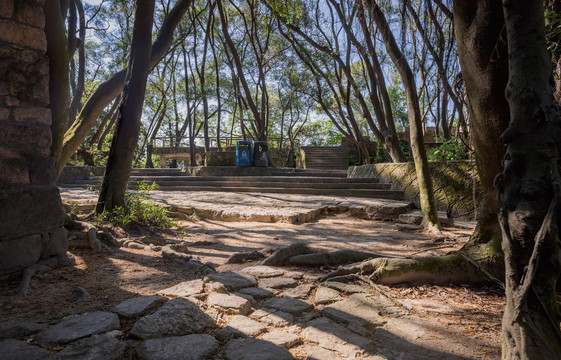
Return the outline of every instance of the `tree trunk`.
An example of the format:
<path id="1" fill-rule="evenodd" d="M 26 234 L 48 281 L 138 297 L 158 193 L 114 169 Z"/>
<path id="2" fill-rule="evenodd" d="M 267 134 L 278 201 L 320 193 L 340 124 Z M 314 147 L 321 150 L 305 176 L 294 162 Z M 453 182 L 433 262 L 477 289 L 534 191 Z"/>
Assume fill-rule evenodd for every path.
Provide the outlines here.
<path id="1" fill-rule="evenodd" d="M 387 51 L 401 76 L 404 85 L 407 102 L 408 116 L 410 128 L 410 141 L 419 187 L 421 209 L 423 214 L 423 220 L 422 225 L 432 232 L 439 232 L 439 222 L 433 190 L 432 180 L 425 151 L 420 111 L 417 91 L 414 76 L 408 63 L 398 46 L 384 15 L 378 5 L 374 0 L 364 0 L 366 7 L 370 9 L 371 14 L 384 40 Z"/>
<path id="2" fill-rule="evenodd" d="M 561 315 L 556 297 L 556 283 L 561 271 L 560 242 L 558 233 L 561 183 L 558 170 L 559 148 L 561 141 L 561 121 L 552 93 L 550 82 L 552 74 L 551 61 L 546 49 L 543 0 L 511 1 L 503 0 L 509 55 L 509 81 L 506 92 L 510 110 L 511 122 L 500 139 L 508 145 L 503 173 L 497 178 L 500 222 L 503 232 L 503 249 L 505 256 L 506 278 L 506 306 L 503 320 L 502 337 L 503 359 L 561 359 L 561 340 L 560 325 Z"/>
<path id="3" fill-rule="evenodd" d="M 45 15 L 45 31 L 47 42 L 47 55 L 49 58 L 49 85 L 50 107 L 52 116 L 51 131 L 52 136 L 51 155 L 55 164 L 59 161 L 61 154 L 63 143 L 63 138 L 67 123 L 68 115 L 70 82 L 69 78 L 68 57 L 68 50 L 63 19 L 61 15 L 61 8 L 59 0 L 47 0 L 43 8 Z"/>
<path id="4" fill-rule="evenodd" d="M 454 2 L 454 24 L 457 47 L 463 78 L 466 86 L 476 164 L 484 194 L 482 206 L 478 211 L 477 226 L 470 240 L 463 249 L 471 258 L 480 260 L 482 266 L 499 278 L 504 279 L 504 265 L 502 260 L 501 239 L 501 232 L 498 221 L 497 193 L 493 179 L 502 171 L 502 159 L 506 150 L 500 141 L 500 135 L 507 128 L 509 120 L 508 105 L 504 93 L 508 78 L 508 61 L 506 44 L 502 35 L 504 24 L 504 18 L 501 4 L 497 2 L 463 0 Z"/>
<path id="5" fill-rule="evenodd" d="M 119 109 L 119 116 L 116 130 L 113 140 L 98 202 L 96 208 L 96 212 L 110 211 L 116 207 L 125 206 L 125 193 L 129 180 L 135 147 L 137 143 L 140 127 L 140 123 L 148 73 L 150 69 L 151 41 L 153 17 L 155 0 L 136 0 L 135 23 L 133 31 L 130 60 L 127 73 L 127 78 L 122 96 L 123 100 Z"/>

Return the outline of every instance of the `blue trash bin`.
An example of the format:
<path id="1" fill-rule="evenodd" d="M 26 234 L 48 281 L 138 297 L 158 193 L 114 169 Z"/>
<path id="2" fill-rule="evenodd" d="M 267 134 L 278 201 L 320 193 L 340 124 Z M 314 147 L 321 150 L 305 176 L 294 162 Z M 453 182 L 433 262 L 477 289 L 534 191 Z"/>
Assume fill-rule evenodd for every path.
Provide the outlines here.
<path id="1" fill-rule="evenodd" d="M 266 141 L 255 141 L 254 143 L 253 154 L 253 165 L 257 167 L 268 167 L 268 142 Z"/>
<path id="2" fill-rule="evenodd" d="M 252 166 L 252 148 L 251 150 L 252 145 L 251 141 L 242 140 L 236 142 L 236 166 L 246 167 L 248 166 Z"/>

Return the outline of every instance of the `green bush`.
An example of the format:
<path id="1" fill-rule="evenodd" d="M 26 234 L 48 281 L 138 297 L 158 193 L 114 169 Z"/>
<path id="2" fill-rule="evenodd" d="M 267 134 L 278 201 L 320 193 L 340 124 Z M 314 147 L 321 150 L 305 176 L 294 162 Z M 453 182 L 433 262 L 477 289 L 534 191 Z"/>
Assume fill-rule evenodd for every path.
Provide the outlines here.
<path id="1" fill-rule="evenodd" d="M 158 187 L 156 183 L 149 184 L 145 181 L 137 182 L 135 191 L 127 191 L 125 195 L 125 207 L 115 207 L 111 212 L 105 211 L 97 218 L 101 221 L 108 222 L 117 226 L 125 226 L 133 222 L 133 221 L 147 226 L 170 227 L 176 223 L 168 216 L 167 211 L 163 206 L 149 199 L 149 194 Z"/>
<path id="2" fill-rule="evenodd" d="M 440 137 L 435 140 L 442 143 L 439 147 L 432 149 L 427 152 L 427 157 L 429 161 L 461 160 L 466 158 L 467 155 L 464 146 L 459 138 L 453 137 L 447 140 L 442 137 Z"/>

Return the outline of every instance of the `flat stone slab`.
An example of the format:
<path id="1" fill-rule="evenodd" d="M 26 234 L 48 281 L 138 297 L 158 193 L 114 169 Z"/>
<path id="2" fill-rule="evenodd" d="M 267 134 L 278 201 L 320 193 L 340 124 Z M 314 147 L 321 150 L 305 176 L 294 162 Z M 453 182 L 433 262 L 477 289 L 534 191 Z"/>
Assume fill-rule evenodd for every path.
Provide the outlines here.
<path id="1" fill-rule="evenodd" d="M 289 278 L 282 278 L 279 277 L 275 278 L 271 278 L 261 279 L 259 282 L 259 286 L 263 288 L 281 289 L 288 288 L 292 288 L 297 287 L 298 283 L 295 279 Z"/>
<path id="2" fill-rule="evenodd" d="M 371 292 L 367 289 L 358 285 L 352 284 L 348 284 L 339 282 L 331 281 L 327 281 L 323 283 L 324 286 L 337 290 L 346 294 L 363 293 L 368 293 Z"/>
<path id="3" fill-rule="evenodd" d="M 212 319 L 191 301 L 184 298 L 177 298 L 169 301 L 154 313 L 143 317 L 136 321 L 130 333 L 132 336 L 143 339 L 159 338 L 169 336 L 181 336 L 203 331 L 214 323 Z"/>
<path id="4" fill-rule="evenodd" d="M 9 339 L 17 339 L 22 338 L 26 336 L 32 335 L 48 328 L 48 325 L 42 324 L 38 324 L 33 322 L 25 321 L 8 321 L 0 324 L 0 340 Z"/>
<path id="5" fill-rule="evenodd" d="M 226 327 L 235 334 L 233 335 L 241 336 L 254 337 L 266 332 L 267 328 L 260 323 L 245 316 L 239 315 L 234 315 Z"/>
<path id="6" fill-rule="evenodd" d="M 255 265 L 257 266 L 252 266 L 244 268 L 240 271 L 251 275 L 258 278 L 263 278 L 276 277 L 284 275 L 285 270 L 269 266 L 261 265 Z"/>
<path id="7" fill-rule="evenodd" d="M 250 318 L 256 319 L 265 324 L 271 326 L 278 327 L 282 327 L 287 326 L 293 323 L 294 319 L 293 315 L 285 312 L 274 309 L 263 308 L 255 311 L 250 316 Z"/>
<path id="8" fill-rule="evenodd" d="M 278 346 L 266 341 L 252 338 L 245 338 L 243 339 L 236 339 L 229 341 L 223 353 L 224 360 L 293 360 L 292 356 L 288 350 L 282 347 Z"/>
<path id="9" fill-rule="evenodd" d="M 204 283 L 202 279 L 193 280 L 182 282 L 174 286 L 162 290 L 157 293 L 158 295 L 176 297 L 188 297 L 194 295 L 199 294 L 204 292 Z"/>
<path id="10" fill-rule="evenodd" d="M 312 284 L 301 284 L 303 285 L 298 285 L 297 287 L 290 289 L 287 290 L 282 293 L 282 296 L 295 297 L 293 298 L 306 299 L 314 287 Z"/>
<path id="11" fill-rule="evenodd" d="M 343 298 L 339 293 L 339 292 L 333 289 L 327 287 L 321 286 L 316 290 L 316 292 L 314 302 L 314 304 L 318 305 L 331 303 L 337 301 L 342 300 Z"/>
<path id="12" fill-rule="evenodd" d="M 72 343 L 67 347 L 58 353 L 55 359 L 58 360 L 120 360 L 124 357 L 126 346 L 115 338 L 107 335 L 95 335 L 82 339 Z"/>
<path id="13" fill-rule="evenodd" d="M 339 356 L 336 352 L 329 350 L 323 348 L 318 346 L 313 345 L 309 345 L 304 347 L 305 353 L 306 351 L 307 359 L 314 360 L 343 360 L 344 358 L 343 356 Z"/>
<path id="14" fill-rule="evenodd" d="M 253 287 L 257 286 L 257 281 L 255 277 L 246 273 L 238 272 L 228 271 L 226 272 L 216 273 L 205 276 L 205 282 L 216 282 L 221 284 L 229 291 L 236 291 L 243 288 Z"/>
<path id="15" fill-rule="evenodd" d="M 0 341 L 0 353 L 3 359 L 18 360 L 43 360 L 49 357 L 51 353 L 48 351 L 39 347 L 30 345 L 25 342 L 20 340 L 11 339 L 8 339 Z"/>
<path id="16" fill-rule="evenodd" d="M 212 307 L 217 308 L 228 313 L 232 314 L 236 314 L 247 315 L 251 310 L 251 301 L 243 297 L 237 295 L 233 295 L 218 293 L 210 293 L 207 299 L 207 304 Z"/>
<path id="17" fill-rule="evenodd" d="M 348 325 L 357 325 L 365 328 L 368 330 L 373 330 L 377 327 L 383 325 L 386 321 L 379 315 L 379 311 L 372 302 L 368 300 L 367 296 L 363 294 L 353 294 L 348 298 L 325 307 L 322 311 L 324 315 L 338 322 Z"/>
<path id="18" fill-rule="evenodd" d="M 116 313 L 119 317 L 127 319 L 134 319 L 144 315 L 156 307 L 168 301 L 169 300 L 161 296 L 155 295 L 145 296 L 129 299 L 112 308 L 110 311 Z"/>
<path id="19" fill-rule="evenodd" d="M 294 298 L 290 297 L 276 297 L 265 301 L 264 306 L 267 307 L 272 308 L 295 315 L 299 315 L 314 308 L 313 306 L 299 299 Z"/>
<path id="20" fill-rule="evenodd" d="M 245 294 L 251 296 L 256 299 L 264 299 L 269 298 L 275 296 L 275 292 L 272 291 L 268 289 L 254 287 L 250 288 L 239 289 L 239 293 Z"/>
<path id="21" fill-rule="evenodd" d="M 276 330 L 262 336 L 261 339 L 272 343 L 278 346 L 281 346 L 286 348 L 290 348 L 297 344 L 301 342 L 300 336 L 282 331 Z"/>
<path id="22" fill-rule="evenodd" d="M 219 347 L 219 342 L 213 337 L 207 334 L 194 334 L 190 335 L 177 337 L 171 337 L 159 339 L 150 339 L 145 341 L 137 348 L 136 352 L 138 360 L 205 360 L 210 358 L 215 354 Z"/>
<path id="23" fill-rule="evenodd" d="M 81 315 L 72 315 L 64 318 L 59 323 L 48 328 L 40 332 L 37 337 L 37 341 L 41 346 L 46 347 L 56 344 L 65 344 L 91 335 L 98 334 L 120 329 L 120 323 L 117 314 L 107 312 L 95 311 L 97 312 L 88 313 Z"/>
<path id="24" fill-rule="evenodd" d="M 341 353 L 346 358 L 354 358 L 362 356 L 366 353 L 374 350 L 374 343 L 369 339 L 354 333 L 344 327 L 329 319 L 322 317 L 308 322 L 308 327 L 303 330 L 301 335 L 304 340 L 316 343 L 323 348 Z"/>

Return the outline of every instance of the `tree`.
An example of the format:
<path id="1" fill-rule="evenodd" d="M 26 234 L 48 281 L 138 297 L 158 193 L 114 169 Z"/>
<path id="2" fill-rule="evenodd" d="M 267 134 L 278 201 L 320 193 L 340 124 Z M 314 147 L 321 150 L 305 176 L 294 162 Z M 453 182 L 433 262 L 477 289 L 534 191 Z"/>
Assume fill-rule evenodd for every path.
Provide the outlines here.
<path id="1" fill-rule="evenodd" d="M 140 121 L 148 74 L 150 70 L 150 64 L 152 28 L 155 0 L 136 0 L 135 18 L 130 59 L 120 106 L 116 128 L 111 147 L 108 161 L 95 212 L 111 211 L 116 207 L 125 207 L 125 193 L 129 180 L 135 148 L 137 144 L 140 127 Z"/>
<path id="2" fill-rule="evenodd" d="M 415 165 L 417 180 L 419 185 L 420 201 L 421 208 L 423 215 L 422 225 L 431 231 L 438 232 L 440 227 L 436 207 L 433 190 L 432 180 L 424 146 L 421 118 L 417 91 L 415 83 L 415 79 L 408 63 L 398 46 L 389 25 L 386 20 L 385 16 L 377 4 L 374 0 L 364 0 L 365 5 L 369 10 L 384 40 L 387 51 L 401 76 L 405 89 L 410 129 L 410 144 Z"/>
<path id="3" fill-rule="evenodd" d="M 509 80 L 506 91 L 506 96 L 509 103 L 511 122 L 500 139 L 507 145 L 504 170 L 496 180 L 499 196 L 499 218 L 503 233 L 503 249 L 505 256 L 506 306 L 503 318 L 502 337 L 502 359 L 561 359 L 561 334 L 560 330 L 561 314 L 556 295 L 556 284 L 561 272 L 561 244 L 558 231 L 561 189 L 561 181 L 558 164 L 561 140 L 561 121 L 558 108 L 554 100 L 550 83 L 552 75 L 551 60 L 546 47 L 543 1 L 505 1 L 503 3 L 509 58 Z"/>

